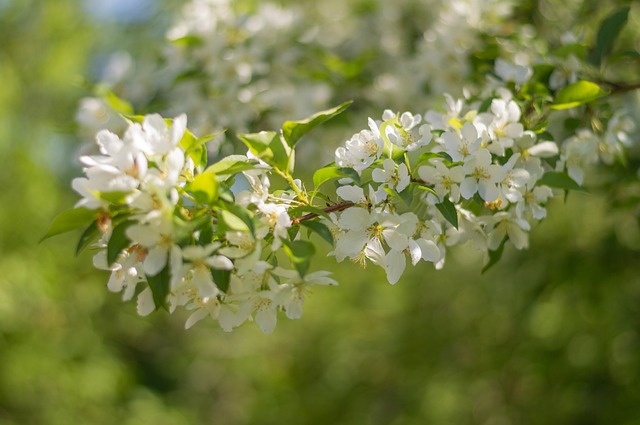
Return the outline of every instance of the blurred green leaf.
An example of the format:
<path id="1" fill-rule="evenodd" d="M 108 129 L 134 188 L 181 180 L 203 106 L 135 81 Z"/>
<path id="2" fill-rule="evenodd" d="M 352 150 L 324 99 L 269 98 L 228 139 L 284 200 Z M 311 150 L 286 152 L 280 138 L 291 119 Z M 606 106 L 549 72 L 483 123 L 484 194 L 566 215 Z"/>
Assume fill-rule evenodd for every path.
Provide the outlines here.
<path id="1" fill-rule="evenodd" d="M 588 58 L 589 62 L 596 66 L 600 66 L 602 62 L 611 52 L 617 38 L 627 22 L 630 9 L 630 6 L 625 6 L 604 19 L 601 23 L 597 34 L 595 47 L 591 52 Z"/>
<path id="2" fill-rule="evenodd" d="M 314 173 L 313 180 L 315 191 L 324 183 L 328 181 L 333 179 L 337 179 L 347 177 L 351 178 L 357 185 L 360 181 L 360 177 L 354 169 L 346 167 L 331 166 L 327 166 L 319 169 Z"/>
<path id="3" fill-rule="evenodd" d="M 283 244 L 285 252 L 296 269 L 303 278 L 305 276 L 310 266 L 310 261 L 315 253 L 315 247 L 311 242 L 299 240 L 295 241 L 290 241 L 283 238 Z"/>
<path id="4" fill-rule="evenodd" d="M 499 246 L 496 250 L 488 250 L 489 260 L 480 273 L 484 273 L 487 271 L 496 264 L 497 264 L 503 255 L 504 247 L 509 237 L 504 237 Z"/>
<path id="5" fill-rule="evenodd" d="M 72 208 L 61 213 L 54 218 L 47 232 L 40 241 L 41 242 L 53 236 L 71 231 L 89 224 L 97 218 L 99 214 L 99 210 L 91 210 L 84 208 Z"/>
<path id="6" fill-rule="evenodd" d="M 546 185 L 550 187 L 568 190 L 575 190 L 584 192 L 588 191 L 576 182 L 567 174 L 563 172 L 546 172 L 543 176 L 538 182 L 539 185 Z"/>
<path id="7" fill-rule="evenodd" d="M 215 173 L 208 170 L 195 176 L 193 180 L 184 187 L 186 191 L 193 194 L 194 198 L 200 203 L 208 206 L 218 198 L 218 191 L 219 183 Z"/>
<path id="8" fill-rule="evenodd" d="M 582 80 L 565 87 L 559 91 L 551 108 L 556 110 L 573 108 L 597 99 L 607 94 L 607 92 L 601 89 L 600 86 L 592 82 Z"/>
<path id="9" fill-rule="evenodd" d="M 319 125 L 340 114 L 351 105 L 352 101 L 348 101 L 337 106 L 317 113 L 302 120 L 296 121 L 287 121 L 283 124 L 282 131 L 284 138 L 290 147 L 294 147 L 298 143 L 299 139 L 309 132 L 314 128 Z"/>

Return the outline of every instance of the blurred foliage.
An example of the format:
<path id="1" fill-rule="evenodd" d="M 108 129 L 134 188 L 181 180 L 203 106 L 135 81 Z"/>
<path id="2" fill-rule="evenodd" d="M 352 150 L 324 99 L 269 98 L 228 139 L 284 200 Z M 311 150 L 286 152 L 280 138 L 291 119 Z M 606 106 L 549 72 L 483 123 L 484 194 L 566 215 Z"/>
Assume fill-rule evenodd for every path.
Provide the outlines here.
<path id="1" fill-rule="evenodd" d="M 637 204 L 612 212 L 607 192 L 569 195 L 567 202 L 550 205 L 550 217 L 532 232 L 531 250 L 520 252 L 509 249 L 500 265 L 480 276 L 481 259 L 466 250 L 453 255 L 441 273 L 421 266 L 393 287 L 385 283 L 380 269 L 362 272 L 353 264 L 323 265 L 335 271 L 340 288 L 320 288 L 308 301 L 304 317 L 298 321 L 282 320 L 273 335 L 265 336 L 255 326 L 245 326 L 228 335 L 206 320 L 187 332 L 182 329 L 185 318 L 156 314 L 149 318 L 136 317 L 134 304 L 124 304 L 105 288 L 106 274 L 92 269 L 90 255 L 73 258 L 75 234 L 37 244 L 54 214 L 74 203 L 68 177 L 80 173 L 74 158 L 80 144 L 71 135 L 75 105 L 84 92 L 82 79 L 91 73 L 99 52 L 116 46 L 142 50 L 161 33 L 168 20 L 158 13 L 144 22 L 122 23 L 88 18 L 80 1 L 0 0 L 0 181 L 2 185 L 0 223 L 0 423 L 4 425 L 103 424 L 395 424 L 636 424 L 640 422 L 640 245 Z M 562 19 L 577 10 L 574 20 L 588 22 L 591 14 L 601 16 L 599 2 L 534 1 L 521 12 L 533 11 L 534 19 Z"/>

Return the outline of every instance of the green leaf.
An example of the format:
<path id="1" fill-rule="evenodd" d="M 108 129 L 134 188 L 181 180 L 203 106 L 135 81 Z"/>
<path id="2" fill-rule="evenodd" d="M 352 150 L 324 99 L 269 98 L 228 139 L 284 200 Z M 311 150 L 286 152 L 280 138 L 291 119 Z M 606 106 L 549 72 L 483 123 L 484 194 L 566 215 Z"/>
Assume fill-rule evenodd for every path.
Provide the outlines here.
<path id="1" fill-rule="evenodd" d="M 219 290 L 226 293 L 228 290 L 229 283 L 230 281 L 231 271 L 227 270 L 211 269 L 211 273 L 214 281 Z"/>
<path id="2" fill-rule="evenodd" d="M 588 191 L 576 182 L 567 174 L 563 172 L 546 172 L 543 176 L 538 182 L 539 185 L 546 185 L 550 187 L 568 190 L 574 190 L 586 192 Z"/>
<path id="3" fill-rule="evenodd" d="M 332 234 L 328 227 L 324 224 L 318 221 L 303 221 L 299 223 L 305 227 L 306 227 L 320 236 L 332 246 L 333 246 L 334 242 Z"/>
<path id="4" fill-rule="evenodd" d="M 102 199 L 110 203 L 115 204 L 122 204 L 126 203 L 126 198 L 131 192 L 116 191 L 114 192 L 101 192 L 97 195 Z"/>
<path id="5" fill-rule="evenodd" d="M 219 183 L 215 173 L 208 170 L 200 174 L 196 175 L 192 181 L 186 185 L 185 190 L 190 193 L 192 193 L 195 199 L 202 204 L 209 205 L 217 199 Z"/>
<path id="6" fill-rule="evenodd" d="M 207 164 L 207 156 L 206 143 L 214 139 L 225 132 L 224 131 L 198 138 L 192 132 L 187 129 L 184 133 L 182 138 L 179 143 L 181 147 L 194 162 L 195 166 L 201 171 Z"/>
<path id="7" fill-rule="evenodd" d="M 53 236 L 71 231 L 81 227 L 87 226 L 97 218 L 100 212 L 99 210 L 92 210 L 84 208 L 73 208 L 63 212 L 54 218 L 47 232 L 40 241 L 41 242 Z"/>
<path id="8" fill-rule="evenodd" d="M 224 204 L 219 212 L 222 220 L 230 229 L 247 232 L 255 233 L 255 228 L 252 215 L 248 210 L 236 204 Z"/>
<path id="9" fill-rule="evenodd" d="M 102 233 L 101 232 L 98 226 L 98 220 L 93 221 L 85 230 L 81 236 L 78 242 L 76 249 L 76 255 L 83 251 L 87 246 L 98 239 Z"/>
<path id="10" fill-rule="evenodd" d="M 446 220 L 452 224 L 457 230 L 458 226 L 458 214 L 454 204 L 450 201 L 448 197 L 444 197 L 446 198 L 440 203 L 435 205 Z"/>
<path id="11" fill-rule="evenodd" d="M 288 145 L 293 148 L 298 143 L 299 139 L 309 132 L 314 128 L 319 125 L 340 114 L 349 107 L 352 102 L 351 100 L 340 105 L 317 113 L 302 120 L 296 121 L 287 121 L 283 124 L 282 133 Z"/>
<path id="12" fill-rule="evenodd" d="M 230 155 L 226 157 L 208 167 L 206 171 L 214 172 L 217 176 L 224 175 L 228 175 L 240 173 L 240 172 L 253 169 L 257 161 L 253 160 L 249 160 L 245 155 Z"/>
<path id="13" fill-rule="evenodd" d="M 501 242 L 499 246 L 495 251 L 491 250 L 488 251 L 489 256 L 489 260 L 487 264 L 482 269 L 481 273 L 484 273 L 497 263 L 501 259 L 504 249 L 505 244 L 509 237 L 505 237 Z"/>
<path id="14" fill-rule="evenodd" d="M 607 94 L 607 92 L 603 90 L 596 84 L 592 82 L 582 80 L 565 87 L 559 91 L 551 108 L 556 110 L 572 108 L 595 100 Z"/>
<path id="15" fill-rule="evenodd" d="M 354 182 L 359 183 L 360 181 L 360 177 L 354 169 L 346 167 L 331 166 L 327 166 L 316 171 L 313 176 L 313 180 L 315 191 L 324 183 L 330 180 L 335 179 L 347 177 L 351 178 Z"/>
<path id="16" fill-rule="evenodd" d="M 238 136 L 243 143 L 247 146 L 252 153 L 267 163 L 285 172 L 288 172 L 290 157 L 293 153 L 291 149 L 282 139 L 278 133 L 270 131 L 263 131 L 258 133 L 242 134 Z"/>
<path id="17" fill-rule="evenodd" d="M 132 220 L 127 220 L 114 227 L 110 238 L 107 247 L 107 264 L 109 265 L 113 264 L 116 260 L 121 251 L 129 246 L 131 242 L 126 233 L 127 228 L 136 222 Z"/>
<path id="18" fill-rule="evenodd" d="M 128 102 L 120 98 L 111 91 L 106 91 L 103 95 L 104 100 L 110 108 L 117 112 L 129 115 L 133 114 L 133 109 L 132 105 Z"/>
<path id="19" fill-rule="evenodd" d="M 294 266 L 302 277 L 307 274 L 310 264 L 310 260 L 315 253 L 315 247 L 311 242 L 299 240 L 295 241 L 290 241 L 283 239 L 284 250 Z"/>
<path id="20" fill-rule="evenodd" d="M 594 49 L 589 56 L 589 62 L 597 66 L 600 66 L 602 62 L 611 52 L 615 42 L 627 22 L 630 9 L 630 6 L 625 6 L 607 17 L 601 23 L 596 38 L 596 44 Z"/>
<path id="21" fill-rule="evenodd" d="M 147 281 L 151 290 L 156 309 L 162 308 L 166 308 L 166 300 L 170 290 L 170 268 L 168 263 L 159 273 L 153 276 L 147 276 Z"/>

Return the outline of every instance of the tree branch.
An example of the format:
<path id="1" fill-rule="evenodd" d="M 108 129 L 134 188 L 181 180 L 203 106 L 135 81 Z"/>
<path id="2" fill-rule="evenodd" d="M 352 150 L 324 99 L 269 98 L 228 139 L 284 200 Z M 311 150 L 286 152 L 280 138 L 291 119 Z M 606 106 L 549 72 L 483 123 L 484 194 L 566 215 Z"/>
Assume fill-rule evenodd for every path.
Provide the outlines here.
<path id="1" fill-rule="evenodd" d="M 345 201 L 340 203 L 335 204 L 322 209 L 323 211 L 327 213 L 341 211 L 350 208 L 356 205 L 352 202 Z M 314 213 L 310 213 L 300 217 L 292 219 L 292 224 L 298 224 L 303 221 L 308 220 L 315 218 L 319 216 L 319 214 Z"/>

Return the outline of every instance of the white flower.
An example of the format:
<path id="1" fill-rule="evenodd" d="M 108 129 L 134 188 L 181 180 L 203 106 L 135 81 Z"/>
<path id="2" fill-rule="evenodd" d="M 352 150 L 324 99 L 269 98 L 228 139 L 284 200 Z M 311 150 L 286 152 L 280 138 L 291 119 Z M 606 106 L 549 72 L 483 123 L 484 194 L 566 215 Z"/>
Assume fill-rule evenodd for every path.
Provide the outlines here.
<path id="1" fill-rule="evenodd" d="M 414 151 L 423 146 L 426 146 L 432 139 L 431 127 L 427 124 L 417 127 L 422 118 L 419 114 L 413 115 L 408 112 L 403 112 L 398 119 L 399 123 L 385 126 L 385 134 L 389 141 L 393 144 L 405 151 Z M 389 110 L 385 110 L 383 114 L 383 120 L 387 121 L 395 119 L 395 114 Z"/>
<path id="2" fill-rule="evenodd" d="M 182 257 L 189 263 L 183 265 L 179 275 L 184 276 L 188 276 L 188 280 L 197 290 L 200 297 L 204 298 L 213 297 L 219 293 L 218 288 L 213 280 L 211 269 L 220 270 L 229 270 L 233 269 L 233 264 L 230 259 L 222 255 L 213 255 L 213 253 L 219 246 L 219 244 L 211 244 L 204 246 L 187 246 L 182 248 Z"/>
<path id="3" fill-rule="evenodd" d="M 398 192 L 402 192 L 410 183 L 411 181 L 406 164 L 402 163 L 396 168 L 395 162 L 390 158 L 386 158 L 383 162 L 383 168 L 381 169 L 377 168 L 372 171 L 372 180 L 378 183 L 384 183 L 389 187 L 394 189 Z"/>
<path id="4" fill-rule="evenodd" d="M 491 154 L 485 149 L 479 149 L 463 166 L 466 176 L 460 186 L 461 196 L 466 199 L 471 199 L 477 191 L 482 199 L 488 202 L 493 202 L 499 197 L 499 191 L 497 185 L 504 177 L 504 170 L 498 165 L 492 164 Z"/>
<path id="5" fill-rule="evenodd" d="M 459 134 L 453 131 L 447 131 L 442 134 L 441 138 L 444 144 L 445 149 L 454 162 L 464 161 L 473 155 L 480 147 L 482 140 L 479 136 L 476 127 L 471 123 L 467 122 L 463 126 Z"/>
<path id="6" fill-rule="evenodd" d="M 526 83 L 533 74 L 532 68 L 526 66 L 518 65 L 511 63 L 501 59 L 496 59 L 495 64 L 495 71 L 498 76 L 504 81 L 512 81 L 520 85 Z"/>
<path id="7" fill-rule="evenodd" d="M 433 166 L 426 165 L 419 167 L 418 172 L 420 178 L 428 184 L 434 186 L 433 188 L 441 200 L 449 196 L 453 202 L 458 202 L 460 198 L 460 191 L 459 184 L 464 180 L 464 169 L 460 166 L 456 166 L 448 168 L 439 160 L 433 159 L 431 162 Z"/>
<path id="8" fill-rule="evenodd" d="M 520 250 L 528 247 L 528 233 L 530 226 L 526 220 L 519 218 L 513 213 L 509 211 L 504 211 L 496 213 L 492 216 L 484 217 L 481 220 L 486 224 L 485 231 L 488 236 L 488 248 L 492 250 L 497 250 L 505 236 L 508 236 L 509 240 L 513 243 L 516 248 Z"/>
<path id="9" fill-rule="evenodd" d="M 327 271 L 320 271 L 309 273 L 303 277 L 295 270 L 288 270 L 276 267 L 273 271 L 274 274 L 286 280 L 285 283 L 281 284 L 276 298 L 277 304 L 283 307 L 288 318 L 293 319 L 297 319 L 302 316 L 304 300 L 305 295 L 310 291 L 310 287 L 315 286 L 333 286 L 339 284 L 335 280 L 329 277 L 331 273 Z"/>
<path id="10" fill-rule="evenodd" d="M 519 219 L 525 219 L 528 211 L 535 220 L 540 220 L 546 217 L 547 213 L 546 209 L 542 205 L 547 202 L 549 198 L 553 197 L 553 192 L 550 187 L 542 185 L 544 186 L 536 186 L 531 190 L 527 190 L 520 201 L 516 206 L 516 213 Z"/>

